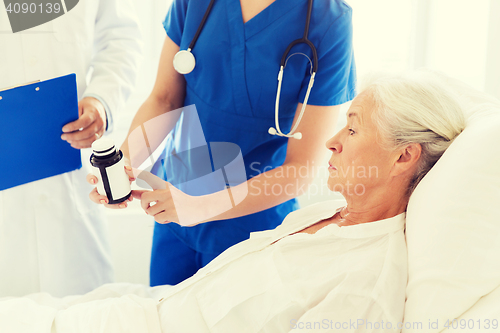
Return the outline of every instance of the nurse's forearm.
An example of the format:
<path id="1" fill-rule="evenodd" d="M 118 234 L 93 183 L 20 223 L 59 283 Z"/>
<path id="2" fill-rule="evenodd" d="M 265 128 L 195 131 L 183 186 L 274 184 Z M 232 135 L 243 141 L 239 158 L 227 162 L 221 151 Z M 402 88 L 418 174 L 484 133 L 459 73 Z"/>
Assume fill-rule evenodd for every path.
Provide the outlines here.
<path id="1" fill-rule="evenodd" d="M 141 106 L 133 119 L 127 136 L 121 148 L 124 155 L 131 163 L 132 167 L 137 168 L 152 154 L 174 127 L 180 115 L 182 105 L 175 105 L 172 103 L 165 102 L 150 96 Z"/>
<path id="2" fill-rule="evenodd" d="M 234 187 L 227 191 L 223 191 L 210 195 L 205 196 L 199 204 L 204 204 L 207 216 L 211 216 L 218 213 L 217 210 L 221 208 L 221 203 L 228 200 L 228 192 L 233 208 L 215 216 L 209 218 L 203 222 L 230 219 L 256 213 L 275 206 L 301 195 L 306 192 L 313 179 L 313 172 L 304 165 L 297 163 L 289 163 L 282 166 L 260 174 L 244 183 Z"/>
<path id="3" fill-rule="evenodd" d="M 184 76 L 176 72 L 172 64 L 175 54 L 179 51 L 179 47 L 166 35 L 160 59 L 156 81 L 151 94 L 139 109 L 132 122 L 129 132 L 125 141 L 121 148 L 124 154 L 131 162 L 133 167 L 139 167 L 150 155 L 158 146 L 175 125 L 180 112 L 172 112 L 170 111 L 177 110 L 183 106 L 185 94 L 185 81 Z"/>
<path id="4" fill-rule="evenodd" d="M 229 219 L 255 213 L 275 206 L 305 193 L 314 178 L 314 170 L 317 166 L 326 165 L 329 153 L 324 147 L 324 143 L 333 136 L 340 106 L 320 106 L 308 105 L 297 131 L 303 133 L 302 140 L 289 139 L 285 163 L 280 167 L 264 172 L 242 184 L 232 188 L 228 191 L 223 191 L 207 196 L 195 206 L 203 210 L 208 221 Z M 232 208 L 221 213 L 217 212 L 228 201 L 228 192 L 230 192 L 231 204 Z M 299 103 L 297 107 L 294 123 L 296 121 L 303 105 Z"/>

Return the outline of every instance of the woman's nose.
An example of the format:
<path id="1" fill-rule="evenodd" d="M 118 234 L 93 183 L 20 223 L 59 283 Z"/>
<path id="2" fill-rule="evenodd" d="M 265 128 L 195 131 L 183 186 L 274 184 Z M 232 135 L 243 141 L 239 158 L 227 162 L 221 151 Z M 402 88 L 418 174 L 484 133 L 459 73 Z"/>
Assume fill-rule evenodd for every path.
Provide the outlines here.
<path id="1" fill-rule="evenodd" d="M 339 136 L 340 132 L 333 137 L 329 139 L 326 143 L 326 147 L 333 152 L 336 151 L 334 152 L 340 153 L 342 150 L 342 146 L 339 140 Z"/>

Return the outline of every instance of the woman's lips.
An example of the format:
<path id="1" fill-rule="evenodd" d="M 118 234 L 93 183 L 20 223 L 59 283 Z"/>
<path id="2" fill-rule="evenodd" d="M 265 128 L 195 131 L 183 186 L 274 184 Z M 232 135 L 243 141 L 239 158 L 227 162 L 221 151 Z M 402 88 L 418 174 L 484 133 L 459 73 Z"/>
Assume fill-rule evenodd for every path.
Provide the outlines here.
<path id="1" fill-rule="evenodd" d="M 335 170 L 337 170 L 334 166 L 333 167 L 331 163 L 329 163 L 329 165 L 328 169 Z"/>

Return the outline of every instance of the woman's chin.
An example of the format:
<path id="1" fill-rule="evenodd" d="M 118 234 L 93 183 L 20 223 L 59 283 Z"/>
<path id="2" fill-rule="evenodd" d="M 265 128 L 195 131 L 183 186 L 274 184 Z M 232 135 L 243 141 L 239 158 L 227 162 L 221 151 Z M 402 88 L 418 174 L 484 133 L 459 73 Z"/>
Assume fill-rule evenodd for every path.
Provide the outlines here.
<path id="1" fill-rule="evenodd" d="M 334 179 L 329 179 L 327 183 L 327 187 L 330 191 L 340 193 L 344 192 L 343 191 L 343 185 L 337 181 L 339 180 L 338 179 L 332 180 Z"/>

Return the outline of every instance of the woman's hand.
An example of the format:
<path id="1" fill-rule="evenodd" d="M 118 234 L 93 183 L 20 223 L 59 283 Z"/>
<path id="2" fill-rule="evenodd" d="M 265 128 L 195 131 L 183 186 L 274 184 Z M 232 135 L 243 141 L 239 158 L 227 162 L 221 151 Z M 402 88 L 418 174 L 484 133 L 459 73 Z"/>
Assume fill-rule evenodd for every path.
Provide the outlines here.
<path id="1" fill-rule="evenodd" d="M 114 209 L 122 209 L 127 207 L 127 201 L 133 201 L 133 196 L 131 195 L 128 200 L 125 201 L 118 204 L 108 204 L 109 200 L 108 200 L 107 196 L 98 194 L 97 187 L 93 187 L 95 188 L 90 192 L 89 197 L 92 202 L 99 204 L 104 204 L 106 207 Z M 125 168 L 124 166 L 125 171 L 129 177 L 129 181 L 131 182 L 135 180 L 135 177 L 133 173 L 132 169 L 126 159 L 125 164 Z M 86 178 L 87 182 L 95 186 L 98 182 L 98 178 L 92 174 L 88 174 Z"/>
<path id="2" fill-rule="evenodd" d="M 210 205 L 211 195 L 201 196 L 192 196 L 185 193 L 178 189 L 174 186 L 151 173 L 146 171 L 141 171 L 136 178 L 144 181 L 154 190 L 132 190 L 132 196 L 141 201 L 141 206 L 148 215 L 153 216 L 156 222 L 163 224 L 173 222 L 183 226 L 193 226 L 203 222 L 207 221 L 210 216 Z"/>
<path id="3" fill-rule="evenodd" d="M 136 199 L 140 199 L 142 209 L 149 215 L 153 217 L 156 222 L 163 224 L 174 222 L 179 223 L 179 219 L 171 193 L 170 186 L 166 186 L 166 189 L 160 189 L 151 191 L 147 190 L 132 190 L 132 196 Z"/>
<path id="4" fill-rule="evenodd" d="M 162 183 L 159 187 L 157 179 L 156 186 L 151 186 L 156 189 L 152 191 L 148 190 L 132 190 L 132 196 L 141 201 L 141 206 L 147 214 L 153 217 L 155 221 L 162 224 L 174 222 L 183 226 L 193 226 L 203 221 L 203 207 L 200 205 L 201 197 L 196 197 L 186 194 L 169 183 L 161 180 Z M 142 173 L 138 178 L 141 178 Z"/>
<path id="5" fill-rule="evenodd" d="M 136 180 L 135 173 L 138 179 L 145 181 L 154 190 L 132 190 L 132 194 L 128 201 L 132 201 L 135 198 L 141 200 L 141 206 L 148 215 L 154 217 L 155 221 L 163 224 L 173 222 L 177 223 L 183 226 L 193 226 L 207 220 L 208 207 L 207 200 L 208 196 L 191 196 L 186 194 L 169 183 L 154 175 L 147 171 L 142 171 L 132 168 L 126 161 L 125 170 L 131 182 Z M 98 193 L 95 187 L 89 195 L 90 200 L 98 204 L 104 204 L 106 207 L 114 209 L 122 209 L 127 207 L 127 201 L 117 204 L 108 204 L 108 198 Z M 93 185 L 97 184 L 98 178 L 91 174 L 87 175 L 87 182 Z"/>

